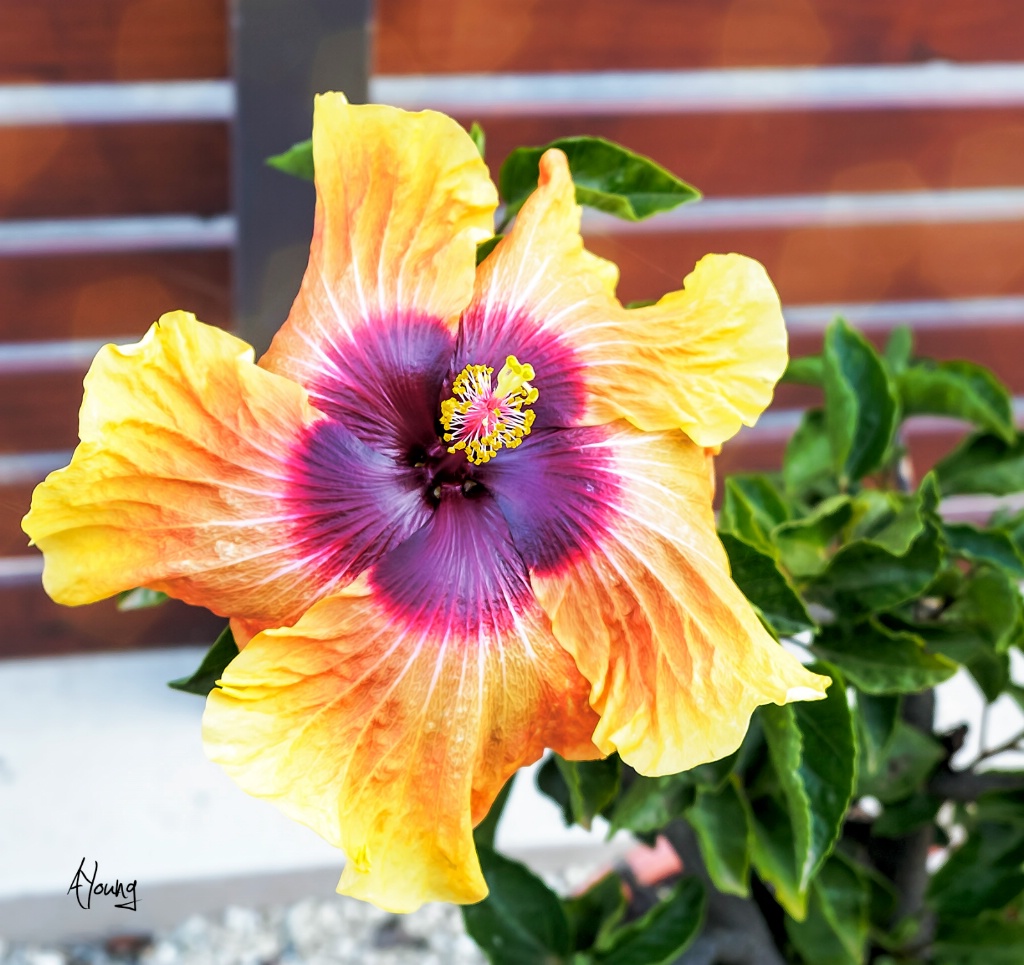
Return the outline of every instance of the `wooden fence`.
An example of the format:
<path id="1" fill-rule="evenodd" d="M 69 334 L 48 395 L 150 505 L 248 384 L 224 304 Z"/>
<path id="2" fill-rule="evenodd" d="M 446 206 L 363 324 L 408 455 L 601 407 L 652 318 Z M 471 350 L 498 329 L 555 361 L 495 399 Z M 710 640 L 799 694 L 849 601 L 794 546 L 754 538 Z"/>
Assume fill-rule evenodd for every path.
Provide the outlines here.
<path id="1" fill-rule="evenodd" d="M 797 353 L 814 349 L 837 307 L 881 341 L 895 324 L 913 323 L 921 352 L 983 361 L 1024 396 L 1024 6 L 1015 0 L 641 0 L 377 0 L 371 96 L 408 106 L 429 105 L 484 124 L 495 169 L 510 147 L 582 132 L 611 137 L 653 157 L 702 189 L 708 201 L 635 228 L 593 218 L 588 224 L 590 247 L 621 264 L 623 300 L 654 297 L 677 284 L 705 251 L 741 251 L 763 260 L 783 296 Z M 180 606 L 119 616 L 108 603 L 71 611 L 52 605 L 38 588 L 39 556 L 27 548 L 19 524 L 35 482 L 65 460 L 74 442 L 82 375 L 99 340 L 139 336 L 161 312 L 181 306 L 214 324 L 233 326 L 230 11 L 224 0 L 7 0 L 0 24 L 0 609 L 5 627 L 0 654 L 16 655 L 206 640 L 216 621 Z M 725 449 L 721 469 L 773 468 L 810 392 L 784 387 L 771 414 Z M 916 458 L 926 465 L 955 429 L 924 421 L 911 436 Z M 164 111 L 160 96 L 173 90 L 185 106 Z M 134 109 L 128 93 L 158 107 Z"/>

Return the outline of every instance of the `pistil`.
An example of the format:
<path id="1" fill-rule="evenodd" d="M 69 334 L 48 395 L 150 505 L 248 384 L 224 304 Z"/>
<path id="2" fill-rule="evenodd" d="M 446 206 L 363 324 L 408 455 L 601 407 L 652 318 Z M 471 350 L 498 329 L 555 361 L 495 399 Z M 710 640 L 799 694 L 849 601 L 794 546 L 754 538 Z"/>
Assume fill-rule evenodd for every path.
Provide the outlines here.
<path id="1" fill-rule="evenodd" d="M 477 465 L 486 463 L 502 448 L 516 448 L 529 433 L 536 414 L 527 408 L 538 399 L 538 391 L 529 383 L 535 376 L 533 366 L 519 362 L 515 356 L 509 355 L 494 381 L 492 367 L 468 364 L 453 382 L 453 397 L 441 403 L 441 420 L 449 454 L 464 450 L 468 461 Z"/>

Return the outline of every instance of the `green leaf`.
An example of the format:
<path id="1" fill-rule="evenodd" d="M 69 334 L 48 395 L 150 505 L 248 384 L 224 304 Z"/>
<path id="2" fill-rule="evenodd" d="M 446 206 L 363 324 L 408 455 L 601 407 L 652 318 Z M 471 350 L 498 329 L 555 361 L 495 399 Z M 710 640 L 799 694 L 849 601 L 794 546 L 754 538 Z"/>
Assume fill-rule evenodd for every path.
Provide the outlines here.
<path id="1" fill-rule="evenodd" d="M 221 633 L 205 655 L 200 665 L 192 675 L 167 682 L 168 686 L 174 689 L 206 697 L 216 686 L 228 664 L 238 655 L 239 651 L 228 625 Z"/>
<path id="2" fill-rule="evenodd" d="M 932 583 L 943 562 L 943 547 L 935 514 L 939 496 L 930 473 L 921 484 L 914 513 L 919 513 L 922 524 L 921 531 L 905 552 L 892 552 L 917 523 L 903 516 L 894 532 L 852 540 L 837 551 L 826 568 L 804 592 L 833 610 L 857 613 L 888 610 L 917 597 Z"/>
<path id="3" fill-rule="evenodd" d="M 700 850 L 708 872 L 717 889 L 724 893 L 745 897 L 749 895 L 751 819 L 747 802 L 740 792 L 737 778 L 733 777 L 718 793 L 702 788 L 697 789 L 695 803 L 686 811 L 686 819 L 695 830 Z"/>
<path id="4" fill-rule="evenodd" d="M 942 965 L 1019 965 L 1024 959 L 1024 922 L 1002 920 L 996 916 L 986 915 L 972 921 L 946 920 L 939 922 L 933 949 L 936 962 Z"/>
<path id="5" fill-rule="evenodd" d="M 853 506 L 849 496 L 837 495 L 825 499 L 803 518 L 780 525 L 772 534 L 783 564 L 796 578 L 812 577 L 821 573 L 826 567 L 837 546 L 841 533 L 853 516 Z"/>
<path id="6" fill-rule="evenodd" d="M 719 518 L 719 530 L 732 533 L 754 546 L 771 554 L 773 550 L 771 534 L 776 527 L 791 518 L 789 508 L 771 480 L 767 476 L 758 474 L 734 474 L 725 478 L 723 502 Z"/>
<path id="7" fill-rule="evenodd" d="M 609 817 L 612 833 L 621 829 L 627 829 L 637 833 L 647 833 L 659 831 L 671 820 L 682 815 L 695 799 L 695 788 L 689 775 L 685 773 L 660 777 L 636 776 L 628 788 L 616 801 Z"/>
<path id="8" fill-rule="evenodd" d="M 500 192 L 506 203 L 506 217 L 514 215 L 537 186 L 540 156 L 549 148 L 558 148 L 565 152 L 576 189 L 576 202 L 630 221 L 637 221 L 701 198 L 698 190 L 682 181 L 648 158 L 630 151 L 624 147 L 598 137 L 582 136 L 559 139 L 543 147 L 522 147 L 512 151 L 501 167 L 499 179 Z"/>
<path id="9" fill-rule="evenodd" d="M 857 711 L 856 715 L 861 767 L 871 773 L 877 772 L 881 766 L 884 756 L 893 737 L 899 717 L 901 699 L 897 696 L 873 696 L 858 691 L 856 697 Z"/>
<path id="10" fill-rule="evenodd" d="M 168 595 L 162 592 L 141 587 L 118 593 L 116 606 L 119 611 L 128 611 L 151 608 L 162 605 L 170 599 Z"/>
<path id="11" fill-rule="evenodd" d="M 1024 579 L 1024 559 L 1008 532 L 995 528 L 986 529 L 967 523 L 944 523 L 942 530 L 948 547 L 953 555 L 976 562 L 987 562 L 1009 572 L 1018 579 Z"/>
<path id="12" fill-rule="evenodd" d="M 935 499 L 924 503 L 925 491 L 911 496 L 873 490 L 865 490 L 853 499 L 853 518 L 849 536 L 853 539 L 864 539 L 880 547 L 895 556 L 902 556 L 907 553 L 914 541 L 924 532 L 927 521 L 936 521 L 935 511 L 939 496 L 934 492 Z"/>
<path id="13" fill-rule="evenodd" d="M 575 823 L 589 830 L 594 816 L 600 813 L 618 794 L 620 783 L 620 760 L 616 754 L 602 760 L 586 761 L 568 761 L 555 754 L 554 761 L 568 789 L 570 805 Z"/>
<path id="14" fill-rule="evenodd" d="M 876 797 L 884 804 L 895 803 L 908 797 L 922 786 L 934 770 L 947 757 L 944 749 L 937 741 L 903 721 L 897 721 L 893 736 L 876 768 L 862 767 L 857 795 L 870 795 Z"/>
<path id="15" fill-rule="evenodd" d="M 702 884 L 694 878 L 683 878 L 673 889 L 667 897 L 636 921 L 607 933 L 592 953 L 593 965 L 668 965 L 676 960 L 695 937 L 703 920 L 705 901 L 705 893 Z"/>
<path id="16" fill-rule="evenodd" d="M 905 415 L 927 414 L 962 419 L 996 435 L 1009 445 L 1014 441 L 1015 435 L 1011 397 L 1005 386 L 987 369 L 972 362 L 920 360 L 907 367 L 898 377 L 899 392 Z"/>
<path id="17" fill-rule="evenodd" d="M 488 896 L 479 903 L 461 907 L 467 933 L 477 942 L 492 965 L 524 965 L 531 963 L 555 965 L 571 952 L 569 925 L 560 900 L 541 880 L 522 864 L 510 860 L 486 847 L 478 848 L 481 867 L 489 890 Z"/>
<path id="18" fill-rule="evenodd" d="M 826 427 L 830 443 L 833 466 L 843 487 L 862 478 L 880 467 L 893 440 L 899 417 L 899 406 L 896 388 L 878 354 L 868 341 L 840 318 L 826 330 L 823 355 Z"/>
<path id="19" fill-rule="evenodd" d="M 621 880 L 614 874 L 608 874 L 582 894 L 563 900 L 563 906 L 569 925 L 575 951 L 585 951 L 603 939 L 612 930 L 619 925 L 627 910 L 627 901 Z"/>
<path id="20" fill-rule="evenodd" d="M 538 789 L 558 806 L 562 813 L 562 817 L 566 826 L 572 826 L 574 822 L 574 815 L 569 787 L 556 761 L 557 755 L 552 753 L 546 758 L 536 774 L 536 782 Z"/>
<path id="21" fill-rule="evenodd" d="M 815 355 L 790 359 L 781 380 L 783 383 L 802 384 L 818 387 L 822 387 L 824 383 L 824 364 L 821 355 Z"/>
<path id="22" fill-rule="evenodd" d="M 900 325 L 893 329 L 882 353 L 883 360 L 892 374 L 898 376 L 909 364 L 913 349 L 913 333 L 910 327 L 905 325 Z"/>
<path id="23" fill-rule="evenodd" d="M 873 836 L 893 839 L 902 837 L 933 823 L 943 802 L 940 798 L 924 792 L 915 792 L 907 799 L 887 805 L 873 824 L 871 830 Z"/>
<path id="24" fill-rule="evenodd" d="M 478 265 L 483 262 L 486 258 L 497 246 L 504 236 L 500 234 L 498 234 L 478 244 L 476 251 L 476 264 Z"/>
<path id="25" fill-rule="evenodd" d="M 485 159 L 486 136 L 482 127 L 477 121 L 473 121 L 469 129 L 469 135 L 471 139 L 476 147 L 481 159 Z"/>
<path id="26" fill-rule="evenodd" d="M 719 536 L 728 554 L 733 579 L 745 595 L 779 636 L 791 635 L 816 626 L 796 590 L 778 566 L 774 557 L 742 539 L 727 532 L 721 532 Z"/>
<path id="27" fill-rule="evenodd" d="M 295 144 L 282 153 L 267 158 L 265 162 L 267 165 L 285 173 L 309 181 L 314 181 L 314 166 L 312 146 L 312 139 L 310 138 Z"/>
<path id="28" fill-rule="evenodd" d="M 752 802 L 753 826 L 753 837 L 751 841 L 751 861 L 760 878 L 772 887 L 775 899 L 785 910 L 787 914 L 797 920 L 803 920 L 807 913 L 807 888 L 801 888 L 796 856 L 798 845 L 787 806 L 772 796 L 764 796 Z"/>
<path id="29" fill-rule="evenodd" d="M 975 434 L 968 437 L 950 454 L 938 462 L 934 468 L 942 493 L 946 495 L 977 493 L 1007 496 L 1024 490 L 1024 436 L 1018 436 L 1009 444 L 994 434 Z"/>
<path id="30" fill-rule="evenodd" d="M 820 409 L 810 409 L 804 412 L 801 422 L 786 446 L 783 463 L 783 477 L 787 493 L 805 498 L 817 495 L 832 495 L 837 489 L 832 466 L 832 451 L 826 426 L 824 410 Z"/>
<path id="31" fill-rule="evenodd" d="M 928 901 L 941 917 L 969 918 L 988 910 L 1001 910 L 1024 891 L 1024 828 L 1019 824 L 980 822 L 970 832 L 966 840 L 932 878 L 927 895 Z"/>
<path id="32" fill-rule="evenodd" d="M 505 808 L 511 790 L 517 774 L 513 773 L 500 790 L 488 813 L 482 821 L 478 824 L 473 833 L 474 841 L 477 847 L 486 847 L 493 848 L 498 824 Z"/>
<path id="33" fill-rule="evenodd" d="M 869 920 L 869 885 L 851 862 L 838 855 L 828 860 L 811 887 L 807 916 L 802 922 L 787 918 L 785 924 L 787 933 L 797 950 L 808 965 L 861 965 L 865 960 Z"/>
<path id="34" fill-rule="evenodd" d="M 856 769 L 856 744 L 851 713 L 843 681 L 838 673 L 826 668 L 835 679 L 824 700 L 795 703 L 779 707 L 770 705 L 761 708 L 760 714 L 770 755 L 788 805 L 793 826 L 798 890 L 803 894 L 837 841 L 853 794 Z"/>
<path id="35" fill-rule="evenodd" d="M 944 657 L 928 653 L 923 640 L 914 634 L 891 630 L 875 621 L 870 620 L 854 625 L 842 623 L 824 627 L 810 647 L 816 655 L 838 666 L 846 678 L 865 693 L 877 695 L 911 693 L 931 688 L 953 676 L 958 668 L 956 663 Z"/>

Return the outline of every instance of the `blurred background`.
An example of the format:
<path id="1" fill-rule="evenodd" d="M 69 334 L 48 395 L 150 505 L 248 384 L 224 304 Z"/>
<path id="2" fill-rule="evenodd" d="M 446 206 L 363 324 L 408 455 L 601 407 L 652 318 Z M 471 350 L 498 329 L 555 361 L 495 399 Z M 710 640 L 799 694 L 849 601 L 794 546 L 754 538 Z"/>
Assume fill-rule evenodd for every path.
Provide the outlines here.
<path id="1" fill-rule="evenodd" d="M 138 696 L 189 668 L 194 650 L 163 650 L 142 664 L 140 650 L 212 641 L 221 621 L 178 604 L 121 615 L 110 602 L 72 611 L 50 603 L 39 586 L 41 563 L 19 528 L 34 485 L 71 456 L 83 373 L 100 343 L 137 339 L 162 312 L 182 308 L 264 346 L 287 312 L 308 250 L 313 189 L 265 167 L 262 159 L 309 135 L 311 94 L 324 88 L 409 108 L 431 107 L 484 126 L 493 173 L 511 148 L 580 133 L 606 136 L 652 158 L 701 189 L 707 200 L 636 226 L 587 217 L 588 246 L 620 264 L 622 301 L 654 298 L 675 287 L 706 251 L 739 251 L 762 260 L 781 293 L 796 355 L 817 349 L 825 323 L 840 312 L 880 343 L 895 325 L 912 324 L 921 354 L 971 358 L 991 367 L 1020 395 L 1024 384 L 1024 4 L 1010 0 L 514 0 L 4 0 L 0 20 L 0 659 L 0 770 L 0 862 L 15 849 L 14 829 L 38 799 L 40 820 L 61 823 L 61 788 L 77 755 L 76 797 L 102 795 L 74 743 L 54 747 L 111 711 L 90 747 L 109 747 L 134 728 L 158 743 L 174 730 L 181 695 Z M 775 468 L 809 390 L 789 386 L 759 425 L 725 447 L 719 471 Z M 940 420 L 919 420 L 909 439 L 920 472 L 959 432 Z M 10 662 L 10 658 L 133 651 L 99 664 Z M 54 873 L 71 878 L 80 840 L 52 850 Z M 16 765 L 34 755 L 40 760 L 26 792 Z M 119 692 L 139 691 L 128 707 L 107 702 L 113 679 Z M 191 707 L 180 731 L 198 742 L 198 708 Z M 17 843 L 28 863 L 39 824 Z M 153 754 L 142 739 L 122 770 Z M 202 770 L 200 796 L 219 793 Z M 111 841 L 121 818 L 108 807 Z M 151 815 L 150 837 L 168 829 Z"/>

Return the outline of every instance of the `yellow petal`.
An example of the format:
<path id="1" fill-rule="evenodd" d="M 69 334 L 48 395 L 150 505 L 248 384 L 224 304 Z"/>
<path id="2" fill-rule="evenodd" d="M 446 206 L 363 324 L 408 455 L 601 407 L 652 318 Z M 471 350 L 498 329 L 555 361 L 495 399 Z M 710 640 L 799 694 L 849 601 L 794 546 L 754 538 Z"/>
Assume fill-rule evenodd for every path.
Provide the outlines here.
<path id="1" fill-rule="evenodd" d="M 50 475 L 37 489 L 23 527 L 45 555 L 44 588 L 58 603 L 87 604 L 135 586 L 149 586 L 224 615 L 245 617 L 253 627 L 290 623 L 330 588 L 352 579 L 363 565 L 354 558 L 374 555 L 363 542 L 365 522 L 356 517 L 360 532 L 346 544 L 335 520 L 337 504 L 373 505 L 388 488 L 388 473 L 381 458 L 353 439 L 337 478 L 326 478 L 316 459 L 309 466 L 310 445 L 337 428 L 309 404 L 303 388 L 254 364 L 252 347 L 235 337 L 181 312 L 163 316 L 137 345 L 103 347 L 86 377 L 78 446 L 69 466 Z M 381 513 L 373 539 L 377 554 L 421 524 L 421 519 Z M 398 481 L 393 488 L 409 503 L 421 503 Z M 325 502 L 320 487 L 331 483 L 333 503 Z"/>
<path id="2" fill-rule="evenodd" d="M 729 574 L 727 557 L 715 531 L 711 502 L 710 457 L 679 433 L 641 433 L 623 424 L 610 429 L 605 444 L 609 475 L 619 490 L 610 512 L 602 513 L 602 532 L 593 533 L 595 544 L 547 569 L 539 567 L 530 575 L 538 600 L 551 619 L 554 631 L 592 685 L 591 704 L 602 717 L 593 739 L 604 754 L 617 750 L 627 763 L 648 776 L 674 773 L 729 754 L 740 745 L 755 706 L 823 697 L 828 678 L 811 673 L 769 636 Z"/>
<path id="3" fill-rule="evenodd" d="M 473 843 L 472 828 L 485 816 L 499 790 L 516 769 L 537 759 L 546 745 L 576 759 L 600 756 L 589 738 L 597 719 L 587 704 L 588 684 L 552 636 L 548 622 L 535 603 L 519 600 L 513 609 L 493 599 L 467 607 L 464 599 L 445 609 L 443 591 L 410 610 L 397 607 L 371 575 L 317 604 L 292 628 L 259 633 L 225 671 L 221 689 L 210 694 L 203 724 L 207 754 L 250 794 L 271 800 L 290 816 L 308 825 L 348 856 L 338 890 L 396 912 L 412 911 L 426 901 L 476 902 L 487 894 Z M 512 581 L 528 594 L 524 572 Z M 505 590 L 517 597 L 515 584 Z"/>
<path id="4" fill-rule="evenodd" d="M 742 425 L 752 425 L 769 402 L 787 361 L 786 334 L 777 294 L 761 264 L 737 254 L 705 256 L 685 280 L 683 289 L 665 296 L 654 306 L 626 311 L 614 297 L 614 274 L 605 263 L 584 250 L 579 233 L 580 213 L 564 153 L 551 149 L 541 159 L 539 188 L 525 203 L 510 234 L 483 264 L 474 303 L 482 307 L 474 315 L 487 321 L 506 316 L 526 319 L 523 328 L 537 327 L 571 347 L 581 370 L 586 395 L 586 407 L 575 424 L 601 424 L 624 418 L 645 431 L 679 428 L 700 446 L 715 447 L 734 435 Z M 538 383 L 548 373 L 538 366 Z"/>
<path id="5" fill-rule="evenodd" d="M 486 167 L 468 134 L 454 120 L 435 112 L 411 113 L 382 105 L 349 105 L 341 93 L 318 95 L 314 106 L 313 143 L 317 200 L 309 264 L 290 315 L 261 364 L 312 389 L 332 367 L 345 368 L 344 358 L 360 327 L 391 325 L 401 319 L 425 318 L 452 325 L 473 291 L 476 244 L 492 235 L 497 195 Z"/>

